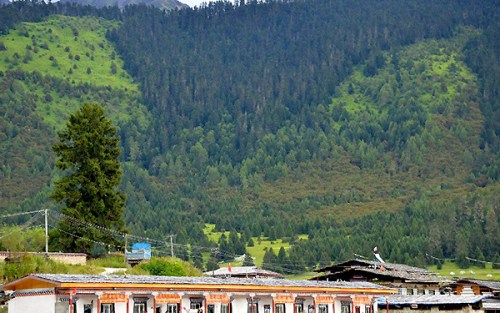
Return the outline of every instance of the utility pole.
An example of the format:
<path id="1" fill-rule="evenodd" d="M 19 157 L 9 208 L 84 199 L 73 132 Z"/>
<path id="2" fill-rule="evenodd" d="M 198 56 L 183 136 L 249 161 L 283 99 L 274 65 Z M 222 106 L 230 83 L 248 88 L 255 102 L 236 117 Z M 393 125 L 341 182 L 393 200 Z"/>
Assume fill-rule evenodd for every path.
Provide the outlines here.
<path id="1" fill-rule="evenodd" d="M 171 252 L 171 256 L 174 257 L 173 242 L 173 235 L 170 235 L 170 242 Z"/>
<path id="2" fill-rule="evenodd" d="M 127 252 L 128 240 L 128 236 L 126 233 L 124 236 L 125 241 L 124 254 L 124 259 L 126 265 L 127 263 Z"/>
<path id="3" fill-rule="evenodd" d="M 45 211 L 45 251 L 47 255 L 48 253 L 48 209 L 43 210 Z"/>

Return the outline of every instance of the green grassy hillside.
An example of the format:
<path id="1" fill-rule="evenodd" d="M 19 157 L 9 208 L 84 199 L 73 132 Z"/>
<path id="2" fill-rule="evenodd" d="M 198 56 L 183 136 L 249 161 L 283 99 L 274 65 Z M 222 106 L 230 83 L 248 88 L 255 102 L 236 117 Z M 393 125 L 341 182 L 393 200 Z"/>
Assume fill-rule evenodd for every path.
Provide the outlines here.
<path id="1" fill-rule="evenodd" d="M 0 52 L 0 68 L 3 72 L 8 71 L 20 71 L 37 74 L 33 83 L 40 84 L 43 80 L 53 78 L 63 81 L 64 88 L 77 89 L 85 88 L 89 85 L 100 90 L 99 93 L 117 93 L 122 94 L 106 104 L 112 113 L 114 119 L 127 120 L 131 118 L 126 112 L 135 100 L 140 97 L 137 86 L 123 68 L 123 62 L 119 57 L 111 44 L 105 38 L 106 31 L 119 26 L 118 22 L 95 18 L 79 18 L 60 16 L 51 16 L 46 21 L 39 23 L 23 23 L 19 25 L 7 35 L 0 37 L 4 47 Z M 92 95 L 85 95 L 81 98 L 68 92 L 62 92 L 56 88 L 48 88 L 44 86 L 26 86 L 34 96 L 41 100 L 37 104 L 36 109 L 38 114 L 44 119 L 45 123 L 58 130 L 62 125 L 62 121 L 84 101 L 92 101 Z"/>
<path id="2" fill-rule="evenodd" d="M 38 23 L 21 23 L 11 30 L 9 34 L 0 36 L 0 41 L 3 47 L 0 51 L 0 99 L 2 116 L 0 123 L 2 178 L 2 192 L 0 196 L 0 207 L 7 207 L 20 204 L 24 198 L 33 198 L 29 206 L 47 205 L 47 187 L 51 179 L 52 165 L 54 157 L 50 149 L 56 137 L 56 132 L 63 127 L 68 116 L 85 102 L 96 101 L 104 105 L 109 115 L 119 127 L 130 128 L 126 125 L 134 125 L 136 131 L 122 130 L 123 138 L 133 144 L 141 140 L 138 131 L 147 128 L 150 118 L 147 111 L 141 103 L 141 96 L 137 86 L 123 68 L 123 62 L 105 36 L 106 31 L 114 27 L 118 27 L 118 23 L 96 18 L 80 18 L 60 16 L 51 16 L 45 21 Z"/>

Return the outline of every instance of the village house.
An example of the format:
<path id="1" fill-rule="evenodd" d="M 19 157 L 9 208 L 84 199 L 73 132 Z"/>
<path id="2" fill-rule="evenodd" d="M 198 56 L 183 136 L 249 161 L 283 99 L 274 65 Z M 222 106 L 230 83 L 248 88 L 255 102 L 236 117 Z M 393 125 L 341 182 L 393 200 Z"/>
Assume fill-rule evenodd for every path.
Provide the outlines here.
<path id="1" fill-rule="evenodd" d="M 462 278 L 454 282 L 449 286 L 453 291 L 453 293 L 462 296 L 483 296 L 484 299 L 481 303 L 481 308 L 487 313 L 500 313 L 500 281 L 496 281 L 482 280 Z"/>
<path id="2" fill-rule="evenodd" d="M 476 295 L 495 295 L 500 297 L 500 281 L 494 281 L 482 280 L 470 279 L 462 278 L 450 284 L 450 286 L 454 291 L 457 295 L 467 295 L 471 294 Z"/>
<path id="3" fill-rule="evenodd" d="M 33 274 L 4 285 L 3 289 L 9 296 L 8 313 L 182 313 L 232 313 L 376 313 L 377 309 L 376 302 L 379 297 L 397 293 L 396 290 L 366 282 L 295 281 L 282 279 L 267 279 L 192 277 L 142 276 L 121 276 L 42 274 Z"/>
<path id="4" fill-rule="evenodd" d="M 454 281 L 438 276 L 433 272 L 426 269 L 399 264 L 395 264 L 377 261 L 355 259 L 325 267 L 317 271 L 323 274 L 312 279 L 319 281 L 360 281 L 376 283 L 388 287 L 396 288 L 399 292 L 398 294 L 381 297 L 376 300 L 380 312 L 395 313 L 434 313 L 446 311 L 448 313 L 500 313 L 500 282 L 479 280 L 461 279 Z"/>
<path id="5" fill-rule="evenodd" d="M 207 276 L 223 278 L 233 277 L 234 278 L 283 278 L 282 274 L 262 269 L 255 266 L 249 266 L 233 267 L 227 266 L 229 267 L 218 268 L 220 269 L 205 272 L 204 275 Z"/>
<path id="6" fill-rule="evenodd" d="M 405 295 L 418 295 L 439 294 L 442 287 L 452 282 L 451 280 L 438 276 L 433 272 L 426 269 L 400 264 L 387 263 L 376 261 L 354 259 L 348 261 L 324 267 L 318 270 L 322 274 L 311 279 L 321 281 L 335 281 L 339 280 L 346 281 L 362 281 L 371 282 L 385 286 L 398 289 L 400 294 Z"/>
<path id="7" fill-rule="evenodd" d="M 489 309 L 485 304 L 490 301 L 490 296 L 443 294 L 439 294 L 437 295 L 392 295 L 379 298 L 378 304 L 380 312 L 384 311 L 392 313 L 440 313 L 444 312 L 449 313 L 494 313 L 499 311 Z"/>

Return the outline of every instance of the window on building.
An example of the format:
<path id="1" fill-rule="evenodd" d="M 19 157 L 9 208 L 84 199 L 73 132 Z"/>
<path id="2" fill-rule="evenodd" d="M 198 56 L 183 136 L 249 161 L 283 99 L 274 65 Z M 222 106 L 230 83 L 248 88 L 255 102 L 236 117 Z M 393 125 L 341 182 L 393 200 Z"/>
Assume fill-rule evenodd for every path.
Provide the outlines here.
<path id="1" fill-rule="evenodd" d="M 203 308 L 203 299 L 199 298 L 191 298 L 190 301 L 190 309 L 198 309 Z"/>
<path id="2" fill-rule="evenodd" d="M 92 313 L 92 304 L 84 304 L 84 311 L 82 312 L 87 313 Z"/>
<path id="3" fill-rule="evenodd" d="M 318 307 L 318 313 L 328 313 L 328 305 L 324 304 L 319 304 Z"/>
<path id="4" fill-rule="evenodd" d="M 264 305 L 264 313 L 271 313 L 271 306 L 269 305 Z"/>
<path id="5" fill-rule="evenodd" d="M 248 303 L 248 311 L 246 312 L 251 313 L 258 313 L 258 302 L 254 301 L 252 305 L 252 301 L 249 300 Z M 253 305 L 253 310 L 252 308 Z"/>
<path id="6" fill-rule="evenodd" d="M 361 313 L 361 310 L 360 306 L 355 306 L 355 313 Z"/>
<path id="7" fill-rule="evenodd" d="M 208 305 L 207 308 L 207 313 L 215 313 L 215 307 L 212 303 L 212 305 Z"/>
<path id="8" fill-rule="evenodd" d="M 141 301 L 139 302 L 134 302 L 133 313 L 145 313 L 147 310 L 147 305 L 146 301 Z"/>
<path id="9" fill-rule="evenodd" d="M 221 304 L 221 308 L 220 313 L 227 313 L 229 312 L 228 308 L 229 308 L 228 304 Z"/>
<path id="10" fill-rule="evenodd" d="M 351 313 L 351 302 L 347 301 L 341 301 L 341 313 Z"/>
<path id="11" fill-rule="evenodd" d="M 304 313 L 304 307 L 303 303 L 296 303 L 295 306 L 295 313 Z"/>
<path id="12" fill-rule="evenodd" d="M 370 305 L 366 305 L 365 308 L 365 313 L 371 313 L 371 306 Z"/>
<path id="13" fill-rule="evenodd" d="M 275 313 L 286 313 L 285 310 L 285 304 L 281 303 L 279 303 L 275 305 Z"/>
<path id="14" fill-rule="evenodd" d="M 115 309 L 114 304 L 101 304 L 101 313 L 115 313 Z"/>
<path id="15" fill-rule="evenodd" d="M 167 304 L 167 309 L 166 313 L 178 313 L 178 304 Z"/>

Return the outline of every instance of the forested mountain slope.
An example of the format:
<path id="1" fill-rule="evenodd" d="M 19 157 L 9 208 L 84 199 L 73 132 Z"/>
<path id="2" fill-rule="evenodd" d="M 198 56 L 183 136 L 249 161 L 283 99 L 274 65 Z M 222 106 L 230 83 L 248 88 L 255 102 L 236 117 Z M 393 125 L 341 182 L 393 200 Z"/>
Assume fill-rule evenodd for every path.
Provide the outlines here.
<path id="1" fill-rule="evenodd" d="M 76 48 L 96 58 L 90 49 L 113 44 L 127 71 L 139 85 L 140 97 L 132 86 L 99 84 L 102 80 L 81 81 L 99 97 L 94 99 L 106 105 L 119 125 L 122 138 L 124 167 L 123 188 L 128 197 L 125 215 L 130 231 L 161 239 L 166 234 L 176 234 L 176 254 L 189 258 L 188 243 L 198 246 L 215 246 L 203 234 L 204 223 L 215 223 L 217 230 L 238 230 L 245 240 L 259 235 L 295 240 L 299 234 L 310 234 L 308 242 L 297 241 L 290 251 L 290 270 L 302 270 L 304 266 L 352 257 L 352 252 L 366 254 L 377 244 L 392 261 L 423 265 L 425 252 L 442 257 L 456 257 L 465 262 L 466 256 L 493 259 L 498 254 L 499 194 L 499 72 L 498 55 L 499 11 L 494 1 L 371 1 L 317 1 L 213 3 L 198 9 L 186 9 L 167 13 L 143 6 L 126 8 L 123 12 L 80 9 L 86 13 L 121 21 L 105 25 L 106 37 L 86 38 L 87 45 L 64 51 L 63 43 L 43 55 L 49 60 L 51 53 L 58 64 L 46 66 L 40 75 L 22 61 L 28 50 L 22 43 L 16 63 L 10 41 L 20 41 L 30 24 L 10 30 L 10 34 L 0 37 L 3 83 L 14 99 L 21 94 L 8 78 L 30 90 L 40 80 L 28 78 L 56 76 L 73 86 L 66 61 Z M 46 167 L 36 172 L 4 169 L 19 180 L 40 181 L 21 193 L 2 194 L 8 211 L 45 206 L 46 185 L 51 171 L 50 143 L 54 137 L 54 130 L 75 104 L 91 98 L 71 95 L 69 110 L 62 110 L 55 83 L 44 85 L 27 110 L 18 110 L 20 103 L 4 98 L 1 110 L 11 109 L 2 122 L 22 129 L 22 121 L 11 118 L 22 111 L 39 122 L 32 133 L 14 147 L 2 148 L 3 162 L 32 165 L 31 159 L 20 151 L 37 143 Z M 49 12 L 82 15 L 77 6 L 65 11 L 56 5 L 47 7 Z M 13 145 L 18 139 L 5 128 L 5 145 Z M 121 86 L 125 98 L 108 98 Z M 48 24 L 32 24 L 48 33 Z M 237 253 L 234 247 L 223 246 L 228 254 Z M 106 73 L 112 72 L 111 66 L 103 65 Z M 470 240 L 481 243 L 472 248 Z"/>
<path id="2" fill-rule="evenodd" d="M 30 196 L 50 183 L 54 157 L 50 149 L 56 138 L 56 131 L 61 129 L 68 115 L 73 112 L 84 102 L 98 101 L 106 104 L 110 114 L 122 130 L 122 136 L 130 141 L 138 140 L 139 133 L 130 134 L 129 129 L 133 126 L 139 129 L 146 127 L 149 117 L 145 108 L 141 108 L 140 93 L 128 74 L 122 68 L 123 63 L 112 46 L 104 37 L 106 30 L 117 26 L 116 22 L 94 18 L 81 18 L 54 16 L 43 22 L 18 24 L 8 35 L 1 36 L 0 43 L 1 89 L 0 98 L 2 118 L 0 122 L 1 137 L 2 191 L 0 195 L 0 208 L 4 209 L 12 204 Z M 37 200 L 46 205 L 48 199 L 39 196 Z"/>

